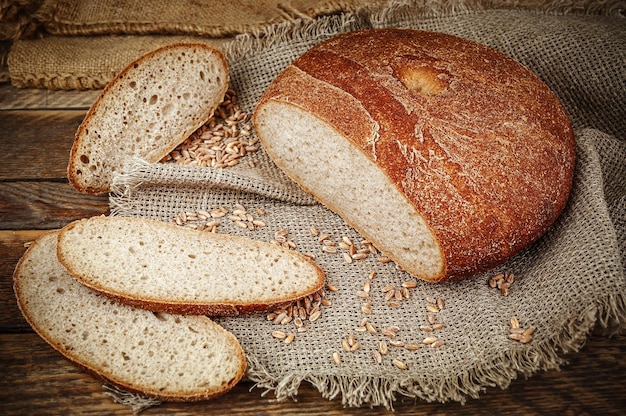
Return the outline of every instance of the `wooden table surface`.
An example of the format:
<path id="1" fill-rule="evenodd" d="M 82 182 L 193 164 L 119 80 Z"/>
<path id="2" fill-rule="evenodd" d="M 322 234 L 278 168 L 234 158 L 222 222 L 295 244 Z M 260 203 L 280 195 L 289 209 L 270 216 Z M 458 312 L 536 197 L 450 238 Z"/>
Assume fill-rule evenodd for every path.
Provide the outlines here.
<path id="1" fill-rule="evenodd" d="M 0 87 L 0 137 L 2 162 L 0 168 L 0 325 L 0 415 L 25 414 L 87 414 L 127 415 L 132 413 L 128 407 L 114 402 L 105 394 L 100 381 L 76 367 L 56 352 L 32 331 L 18 310 L 12 287 L 12 276 L 16 263 L 25 250 L 24 243 L 31 241 L 46 230 L 59 228 L 74 220 L 108 212 L 108 198 L 81 195 L 74 191 L 67 182 L 65 171 L 74 133 L 97 92 L 58 92 L 34 90 L 18 90 L 6 84 Z M 479 399 L 470 399 L 463 405 L 456 403 L 429 403 L 398 397 L 394 407 L 397 414 L 422 415 L 470 414 L 475 415 L 509 414 L 540 415 L 617 415 L 626 410 L 626 336 L 618 335 L 608 338 L 596 328 L 581 352 L 565 355 L 569 362 L 561 371 L 541 372 L 527 379 L 515 379 L 508 389 L 487 388 Z M 384 408 L 364 409 L 343 408 L 339 399 L 330 401 L 321 397 L 317 390 L 305 383 L 300 387 L 297 401 L 275 402 L 270 393 L 265 395 L 250 382 L 244 381 L 222 397 L 207 402 L 189 403 L 168 403 L 143 411 L 145 415 L 168 414 L 232 414 L 255 415 L 287 414 L 326 415 L 353 414 L 392 414 Z"/>

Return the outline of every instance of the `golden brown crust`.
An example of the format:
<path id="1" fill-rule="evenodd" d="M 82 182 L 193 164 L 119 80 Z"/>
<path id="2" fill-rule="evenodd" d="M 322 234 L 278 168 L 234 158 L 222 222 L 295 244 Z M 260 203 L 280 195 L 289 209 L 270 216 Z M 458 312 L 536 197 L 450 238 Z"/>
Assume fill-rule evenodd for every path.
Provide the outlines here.
<path id="1" fill-rule="evenodd" d="M 56 230 L 42 235 L 34 242 L 30 246 L 17 263 L 13 276 L 13 287 L 18 307 L 25 319 L 35 332 L 54 349 L 77 366 L 95 376 L 123 390 L 159 400 L 188 402 L 205 400 L 223 395 L 235 386 L 242 378 L 246 369 L 246 358 L 244 352 L 235 336 L 207 317 L 200 316 L 195 318 L 206 320 L 207 324 L 222 332 L 223 336 L 229 339 L 230 343 L 239 346 L 231 352 L 238 354 L 235 361 L 243 363 L 226 385 L 222 385 L 219 389 L 209 390 L 199 388 L 197 393 L 168 394 L 160 391 L 136 385 L 126 380 L 117 379 L 113 374 L 105 371 L 95 363 L 82 360 L 77 352 L 63 345 L 46 331 L 41 328 L 38 320 L 33 317 L 25 306 L 29 300 L 23 293 L 20 280 L 26 259 L 34 254 L 45 238 L 55 238 Z"/>
<path id="2" fill-rule="evenodd" d="M 437 237 L 445 255 L 445 280 L 462 278 L 494 267 L 529 245 L 545 233 L 565 207 L 573 179 L 575 144 L 570 121 L 558 98 L 540 79 L 520 64 L 493 49 L 449 35 L 411 30 L 379 29 L 347 33 L 321 43 L 296 60 L 268 89 L 260 101 L 276 100 L 296 105 L 336 128 L 378 165 L 424 218 Z M 376 125 L 378 136 L 373 136 L 368 128 L 351 128 L 358 123 Z"/>
<path id="3" fill-rule="evenodd" d="M 325 279 L 325 274 L 311 259 L 296 251 L 288 250 L 289 255 L 295 257 L 308 264 L 316 271 L 316 281 L 309 291 L 301 291 L 297 297 L 285 297 L 281 299 L 277 298 L 272 302 L 234 302 L 230 303 L 188 302 L 178 299 L 141 297 L 137 295 L 114 291 L 87 278 L 73 268 L 67 260 L 61 246 L 61 242 L 57 246 L 57 258 L 71 276 L 85 286 L 103 295 L 120 303 L 154 312 L 163 312 L 171 314 L 217 316 L 236 316 L 242 314 L 249 314 L 269 311 L 290 305 L 293 302 L 317 292 L 324 287 Z M 282 247 L 243 237 L 238 237 L 225 234 L 212 235 L 198 231 L 182 228 L 175 225 L 153 220 L 132 217 L 125 220 L 141 223 L 143 228 L 154 227 L 163 227 L 163 233 L 169 233 L 173 235 L 184 233 L 203 235 L 207 237 L 218 237 L 223 241 L 241 249 L 241 245 L 244 240 L 250 245 L 259 245 L 264 244 L 276 251 L 286 251 Z M 65 234 L 81 222 L 93 220 L 99 218 L 105 221 L 110 217 L 102 216 L 89 219 L 77 220 L 67 225 L 58 233 L 57 238 L 59 242 L 64 239 Z"/>
<path id="4" fill-rule="evenodd" d="M 138 66 L 149 60 L 156 54 L 165 51 L 182 47 L 204 49 L 212 52 L 215 59 L 220 61 L 223 68 L 228 68 L 226 60 L 222 53 L 218 50 L 204 43 L 177 43 L 158 48 L 141 56 L 129 64 L 116 75 L 105 87 L 98 97 L 90 107 L 82 122 L 79 126 L 75 134 L 74 143 L 70 152 L 67 173 L 70 185 L 79 192 L 94 195 L 99 195 L 110 191 L 107 189 L 96 188 L 89 186 L 82 186 L 82 181 L 78 178 L 79 164 L 80 158 L 77 153 L 79 150 L 78 143 L 84 139 L 85 131 L 94 113 L 100 111 L 101 104 L 107 95 L 112 94 L 112 90 L 116 89 L 120 83 L 127 78 L 128 74 Z M 153 163 L 157 162 L 187 137 L 176 138 L 174 136 L 169 148 L 163 148 L 161 153 L 154 153 L 153 157 L 148 162 Z M 204 118 L 193 130 L 201 126 L 211 115 L 214 109 L 203 115 Z M 215 108 L 219 104 L 228 86 L 226 82 L 224 90 L 216 101 Z"/>

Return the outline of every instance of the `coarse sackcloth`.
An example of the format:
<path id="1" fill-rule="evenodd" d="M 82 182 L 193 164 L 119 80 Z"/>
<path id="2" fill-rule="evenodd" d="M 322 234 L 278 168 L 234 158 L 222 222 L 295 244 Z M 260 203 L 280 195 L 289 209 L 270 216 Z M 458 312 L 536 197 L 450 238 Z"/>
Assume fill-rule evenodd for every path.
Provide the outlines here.
<path id="1" fill-rule="evenodd" d="M 255 168 L 245 163 L 224 170 L 167 164 L 137 163 L 133 171 L 116 179 L 111 197 L 112 215 L 135 216 L 168 221 L 182 211 L 210 210 L 222 206 L 232 211 L 237 202 L 254 214 L 259 207 L 267 213 L 261 218 L 267 225 L 250 232 L 223 220 L 218 230 L 270 242 L 276 231 L 285 228 L 301 253 L 311 253 L 338 291 L 325 294 L 332 304 L 323 308 L 320 320 L 306 323 L 307 332 L 297 333 L 294 343 L 286 344 L 270 335 L 277 327 L 263 314 L 214 319 L 238 337 L 248 358 L 247 376 L 260 388 L 272 391 L 279 400 L 294 397 L 302 381 L 311 383 L 327 399 L 339 398 L 345 406 L 384 406 L 390 408 L 399 395 L 431 401 L 462 401 L 477 397 L 488 386 L 507 387 L 514 378 L 556 368 L 565 363 L 564 354 L 579 350 L 596 323 L 610 330 L 625 319 L 624 266 L 626 223 L 626 29 L 624 18 L 562 15 L 509 10 L 460 11 L 432 17 L 408 4 L 370 15 L 344 15 L 277 25 L 268 29 L 264 37 L 242 35 L 227 49 L 232 83 L 243 109 L 251 113 L 262 92 L 284 67 L 316 43 L 338 33 L 368 27 L 400 27 L 439 31 L 471 39 L 500 50 L 531 69 L 554 90 L 564 104 L 575 129 L 577 157 L 573 189 L 566 210 L 544 237 L 497 269 L 465 281 L 435 284 L 419 281 L 399 307 L 388 307 L 381 288 L 414 279 L 390 263 L 379 263 L 374 256 L 349 264 L 340 255 L 323 253 L 309 230 L 312 225 L 338 242 L 345 236 L 358 243 L 363 239 L 340 218 L 292 183 L 262 151 L 245 156 L 255 163 Z M 435 334 L 446 342 L 440 349 L 423 345 L 416 351 L 393 347 L 378 365 L 371 355 L 385 337 L 379 329 L 398 326 L 397 340 L 420 344 L 425 336 L 419 326 L 427 324 L 426 298 L 445 299 L 445 307 L 436 317 L 445 326 Z M 524 345 L 509 339 L 510 318 L 515 316 L 523 327 L 536 327 L 532 342 Z M 507 270 L 517 277 L 506 297 L 486 283 L 490 276 Z M 378 274 L 371 282 L 372 315 L 362 313 L 363 299 L 356 296 L 373 269 Z M 354 352 L 343 352 L 341 342 L 352 333 L 362 346 Z M 365 316 L 379 331 L 375 334 L 355 331 Z M 392 364 L 393 358 L 405 362 L 409 369 L 401 370 Z M 333 352 L 341 353 L 341 364 L 333 363 Z M 280 330 L 295 332 L 295 325 L 280 326 Z"/>

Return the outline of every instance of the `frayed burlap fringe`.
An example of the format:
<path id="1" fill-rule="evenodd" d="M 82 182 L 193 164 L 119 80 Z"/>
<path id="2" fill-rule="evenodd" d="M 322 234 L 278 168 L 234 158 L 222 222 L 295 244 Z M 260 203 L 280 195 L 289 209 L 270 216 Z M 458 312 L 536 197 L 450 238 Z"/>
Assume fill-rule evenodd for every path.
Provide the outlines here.
<path id="1" fill-rule="evenodd" d="M 111 397 L 114 402 L 124 405 L 129 407 L 134 414 L 137 414 L 151 407 L 161 405 L 160 401 L 145 397 L 132 393 L 121 390 L 114 386 L 107 384 L 103 386 L 104 394 Z"/>
<path id="2" fill-rule="evenodd" d="M 110 15 L 106 9 L 96 10 L 86 10 L 78 4 L 72 8 L 57 1 L 49 0 L 44 3 L 35 16 L 40 25 L 44 27 L 49 34 L 65 36 L 83 36 L 116 34 L 137 35 L 188 35 L 208 37 L 225 37 L 254 31 L 268 25 L 283 22 L 292 22 L 298 19 L 312 19 L 324 15 L 355 11 L 363 6 L 361 0 L 343 1 L 313 1 L 295 6 L 289 0 L 277 1 L 267 1 L 257 5 L 250 3 L 246 7 L 235 4 L 230 5 L 208 1 L 200 2 L 191 2 L 187 4 L 189 15 L 185 20 L 180 19 L 176 13 L 173 17 L 167 13 L 176 11 L 165 1 L 150 1 L 140 6 L 145 12 L 139 16 L 137 5 L 146 2 L 131 2 L 127 5 L 130 10 L 126 11 L 111 7 Z M 235 9 L 240 14 L 235 17 L 230 9 Z"/>
<path id="3" fill-rule="evenodd" d="M 451 379 L 439 377 L 426 377 L 419 379 L 412 377 L 403 377 L 386 378 L 362 376 L 357 378 L 338 374 L 323 376 L 311 374 L 298 374 L 294 373 L 281 377 L 273 376 L 259 361 L 249 357 L 248 364 L 247 377 L 255 383 L 255 387 L 265 389 L 263 396 L 272 392 L 278 401 L 296 399 L 298 390 L 302 382 L 308 382 L 318 390 L 324 398 L 331 400 L 340 398 L 343 406 L 352 407 L 377 407 L 382 406 L 392 411 L 395 399 L 399 395 L 431 402 L 457 401 L 463 403 L 469 398 L 478 398 L 481 392 L 490 387 L 505 389 L 520 375 L 527 377 L 539 371 L 556 370 L 568 362 L 563 355 L 578 352 L 584 345 L 591 330 L 595 327 L 607 328 L 626 321 L 626 298 L 623 293 L 598 300 L 595 306 L 564 325 L 563 329 L 554 340 L 546 339 L 534 344 L 532 349 L 518 350 L 499 355 L 494 355 L 492 360 L 475 367 L 471 371 Z"/>
<path id="4" fill-rule="evenodd" d="M 531 344 L 517 345 L 506 337 L 507 328 L 499 323 L 501 348 L 494 348 L 485 356 L 464 355 L 458 371 L 443 374 L 437 370 L 446 363 L 417 360 L 407 372 L 379 373 L 367 371 L 369 361 L 359 361 L 357 366 L 336 366 L 329 360 L 317 366 L 307 362 L 308 356 L 301 354 L 293 361 L 280 361 L 301 346 L 296 342 L 285 349 L 267 341 L 271 354 L 264 359 L 262 344 L 265 325 L 270 325 L 263 316 L 215 320 L 227 329 L 239 334 L 253 333 L 256 337 L 241 336 L 248 355 L 247 377 L 266 395 L 272 393 L 277 400 L 296 399 L 301 382 L 311 383 L 327 399 L 340 400 L 344 406 L 364 406 L 392 408 L 399 395 L 431 402 L 464 401 L 480 396 L 487 388 L 499 387 L 505 389 L 519 376 L 527 377 L 541 370 L 555 370 L 567 363 L 567 355 L 579 351 L 584 345 L 591 330 L 596 326 L 614 333 L 626 319 L 626 300 L 623 289 L 623 266 L 617 259 L 620 234 L 616 223 L 608 224 L 607 212 L 623 219 L 624 208 L 608 206 L 603 176 L 623 169 L 623 162 L 615 162 L 620 146 L 594 129 L 576 129 L 578 149 L 577 176 L 566 220 L 560 221 L 537 245 L 505 266 L 520 271 L 520 284 L 529 284 L 518 295 L 529 302 L 554 293 L 556 303 L 516 303 L 496 315 L 506 321 L 526 305 L 533 317 L 545 316 L 541 308 L 561 307 L 558 322 L 542 323 Z M 205 208 L 215 201 L 212 195 L 203 195 L 202 189 L 223 193 L 222 187 L 232 190 L 236 197 L 247 198 L 241 191 L 248 191 L 249 177 L 241 185 L 234 174 L 229 180 L 214 173 L 202 173 L 200 182 L 195 179 L 200 170 L 139 164 L 137 169 L 125 177 L 118 177 L 111 200 L 113 215 L 164 217 L 174 207 Z M 233 82 L 240 95 L 243 111 L 251 111 L 264 87 L 257 81 L 240 81 L 247 68 L 247 60 L 294 48 L 303 49 L 332 34 L 365 26 L 376 20 L 358 15 L 346 15 L 312 21 L 300 21 L 292 25 L 281 24 L 254 35 L 244 35 L 227 51 Z M 306 228 L 313 217 L 288 218 L 287 211 L 322 214 L 327 228 L 337 225 L 337 233 L 346 232 L 330 213 L 315 205 L 292 207 L 295 190 L 282 191 L 283 199 L 276 202 L 271 194 L 256 190 L 246 201 L 252 205 L 275 206 L 274 220 L 283 214 L 285 223 L 274 222 L 279 226 L 289 225 L 289 229 L 296 224 Z M 574 261 L 571 252 L 564 253 L 556 271 L 552 259 L 555 244 L 585 244 L 579 224 L 590 225 L 594 211 L 604 221 L 593 230 L 600 234 L 585 243 L 596 268 L 589 270 Z M 464 287 L 429 286 L 426 291 L 439 290 L 452 295 L 447 299 L 457 302 L 456 309 L 462 319 L 472 319 L 458 311 L 472 304 L 465 294 L 471 293 L 501 306 L 501 299 L 483 298 L 486 283 L 465 282 Z M 583 276 L 587 276 L 579 287 L 571 287 L 576 295 L 585 297 L 584 302 L 569 306 L 566 312 L 559 303 L 562 286 L 554 285 L 554 280 L 579 283 Z M 345 279 L 353 272 L 317 256 L 321 266 L 331 266 L 327 277 Z M 380 14 L 380 22 L 389 24 L 390 19 L 408 10 L 399 4 Z M 463 332 L 456 340 L 474 337 L 472 342 L 480 343 L 495 334 L 491 327 L 478 335 Z M 324 313 L 324 334 L 336 335 L 331 327 L 333 311 L 327 309 Z M 532 263 L 537 267 L 531 280 L 524 281 L 524 268 Z M 604 152 L 612 145 L 611 159 L 597 150 L 603 139 L 607 139 Z M 351 312 L 348 297 L 342 297 L 340 314 Z M 568 109 L 573 112 L 600 111 L 578 108 L 574 99 Z M 153 204 L 166 195 L 168 204 Z M 165 185 L 173 176 L 178 179 L 170 183 L 171 191 Z M 605 182 L 616 181 L 616 177 L 604 176 Z M 305 248 L 307 241 L 300 235 L 299 243 Z M 232 195 L 218 201 L 234 202 Z M 451 317 L 455 310 L 450 308 L 450 322 L 459 322 Z M 615 165 L 611 171 L 604 165 L 610 163 Z M 253 73 L 262 78 L 267 74 Z M 327 353 L 328 344 L 321 353 Z M 459 348 L 454 354 L 463 354 Z M 621 109 L 624 104 L 614 103 Z M 144 193 L 145 188 L 155 187 Z"/>

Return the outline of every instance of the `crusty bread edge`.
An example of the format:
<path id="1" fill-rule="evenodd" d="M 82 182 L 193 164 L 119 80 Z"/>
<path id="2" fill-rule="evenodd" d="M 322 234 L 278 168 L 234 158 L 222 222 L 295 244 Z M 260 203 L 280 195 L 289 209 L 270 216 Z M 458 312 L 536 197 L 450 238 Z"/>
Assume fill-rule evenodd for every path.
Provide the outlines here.
<path id="1" fill-rule="evenodd" d="M 82 221 L 87 221 L 91 219 L 79 219 L 62 228 L 57 235 L 57 256 L 60 262 L 70 275 L 82 284 L 99 293 L 114 300 L 131 306 L 156 312 L 163 312 L 172 314 L 191 315 L 226 316 L 264 312 L 287 306 L 297 300 L 312 294 L 322 289 L 325 283 L 325 274 L 320 267 L 309 258 L 294 250 L 290 250 L 261 241 L 252 239 L 247 237 L 235 236 L 227 234 L 217 234 L 218 238 L 234 241 L 238 244 L 243 241 L 256 245 L 266 245 L 272 249 L 285 252 L 289 255 L 297 257 L 311 266 L 317 272 L 317 280 L 310 290 L 304 291 L 294 297 L 279 298 L 271 302 L 243 303 L 205 303 L 179 302 L 168 299 L 158 299 L 132 296 L 112 290 L 87 280 L 71 267 L 64 258 L 61 246 L 61 241 L 64 237 L 66 231 L 70 230 Z M 134 217 L 123 217 L 127 220 L 142 222 L 147 226 L 157 225 L 178 233 L 191 233 L 202 234 L 203 232 L 184 228 L 163 222 Z M 90 218 L 117 218 L 101 216 Z"/>
<path id="2" fill-rule="evenodd" d="M 438 246 L 443 258 L 442 267 L 438 275 L 430 277 L 425 276 L 418 270 L 411 269 L 405 265 L 401 265 L 394 253 L 386 251 L 384 247 L 376 247 L 399 266 L 412 275 L 424 281 L 434 283 L 446 281 L 447 265 L 447 261 L 437 235 L 425 221 L 426 225 L 433 236 Z M 299 182 L 293 176 L 276 158 L 272 158 L 273 162 L 289 177 L 316 200 L 334 213 L 342 212 L 332 200 L 323 200 L 316 196 L 310 189 Z M 256 107 L 253 117 L 254 124 L 257 125 L 257 116 L 261 107 L 265 104 L 271 101 L 286 105 L 291 105 L 303 111 L 309 112 L 310 110 L 291 102 L 273 97 L 269 97 L 263 96 Z M 349 226 L 353 228 L 366 239 L 370 241 L 375 241 L 369 233 L 365 232 L 362 228 L 341 216 L 345 223 Z M 271 155 L 272 151 L 266 140 L 261 134 L 257 132 L 259 139 L 267 153 Z M 320 119 L 320 121 L 328 125 L 328 127 L 336 131 L 337 135 L 341 135 L 352 144 L 355 145 L 349 138 L 345 136 L 332 125 L 325 120 Z M 393 181 L 389 181 L 401 195 L 401 191 Z M 354 146 L 360 151 L 362 151 L 358 146 Z"/>
<path id="3" fill-rule="evenodd" d="M 164 394 L 161 392 L 145 389 L 133 384 L 129 384 L 112 377 L 108 377 L 101 371 L 97 367 L 88 365 L 77 358 L 72 352 L 65 349 L 58 343 L 43 333 L 27 311 L 22 305 L 23 299 L 17 281 L 19 277 L 19 273 L 25 260 L 30 253 L 44 237 L 59 232 L 55 230 L 40 236 L 37 240 L 32 243 L 18 262 L 13 274 L 13 287 L 19 309 L 27 322 L 35 332 L 49 345 L 76 366 L 88 372 L 94 376 L 123 390 L 158 400 L 167 401 L 188 402 L 205 400 L 223 395 L 235 386 L 243 377 L 245 373 L 247 365 L 246 357 L 242 347 L 236 337 L 231 333 L 207 317 L 197 317 L 206 321 L 224 334 L 231 344 L 237 346 L 236 350 L 239 362 L 243 363 L 238 372 L 228 383 L 218 390 L 187 394 Z"/>
<path id="4" fill-rule="evenodd" d="M 93 102 L 83 120 L 77 129 L 74 138 L 74 143 L 70 151 L 69 162 L 67 168 L 67 176 L 70 184 L 77 192 L 95 195 L 99 195 L 107 193 L 111 189 L 104 189 L 80 186 L 73 172 L 75 164 L 77 163 L 77 144 L 82 138 L 82 134 L 90 120 L 93 114 L 99 107 L 105 96 L 109 94 L 109 91 L 119 83 L 121 78 L 125 78 L 129 71 L 133 70 L 135 65 L 144 61 L 150 58 L 155 54 L 160 53 L 165 50 L 185 46 L 202 48 L 211 51 L 219 59 L 229 75 L 228 66 L 226 59 L 221 51 L 204 43 L 176 43 L 160 47 L 146 53 L 130 63 L 115 76 L 105 87 L 97 99 Z M 195 130 L 204 124 L 210 117 L 214 111 L 219 105 L 228 89 L 229 83 L 227 80 L 223 89 L 214 99 L 215 103 L 212 110 L 207 113 L 205 118 L 193 129 Z M 162 155 L 163 157 L 186 139 L 185 136 L 182 140 Z M 159 160 L 147 161 L 152 163 Z"/>

